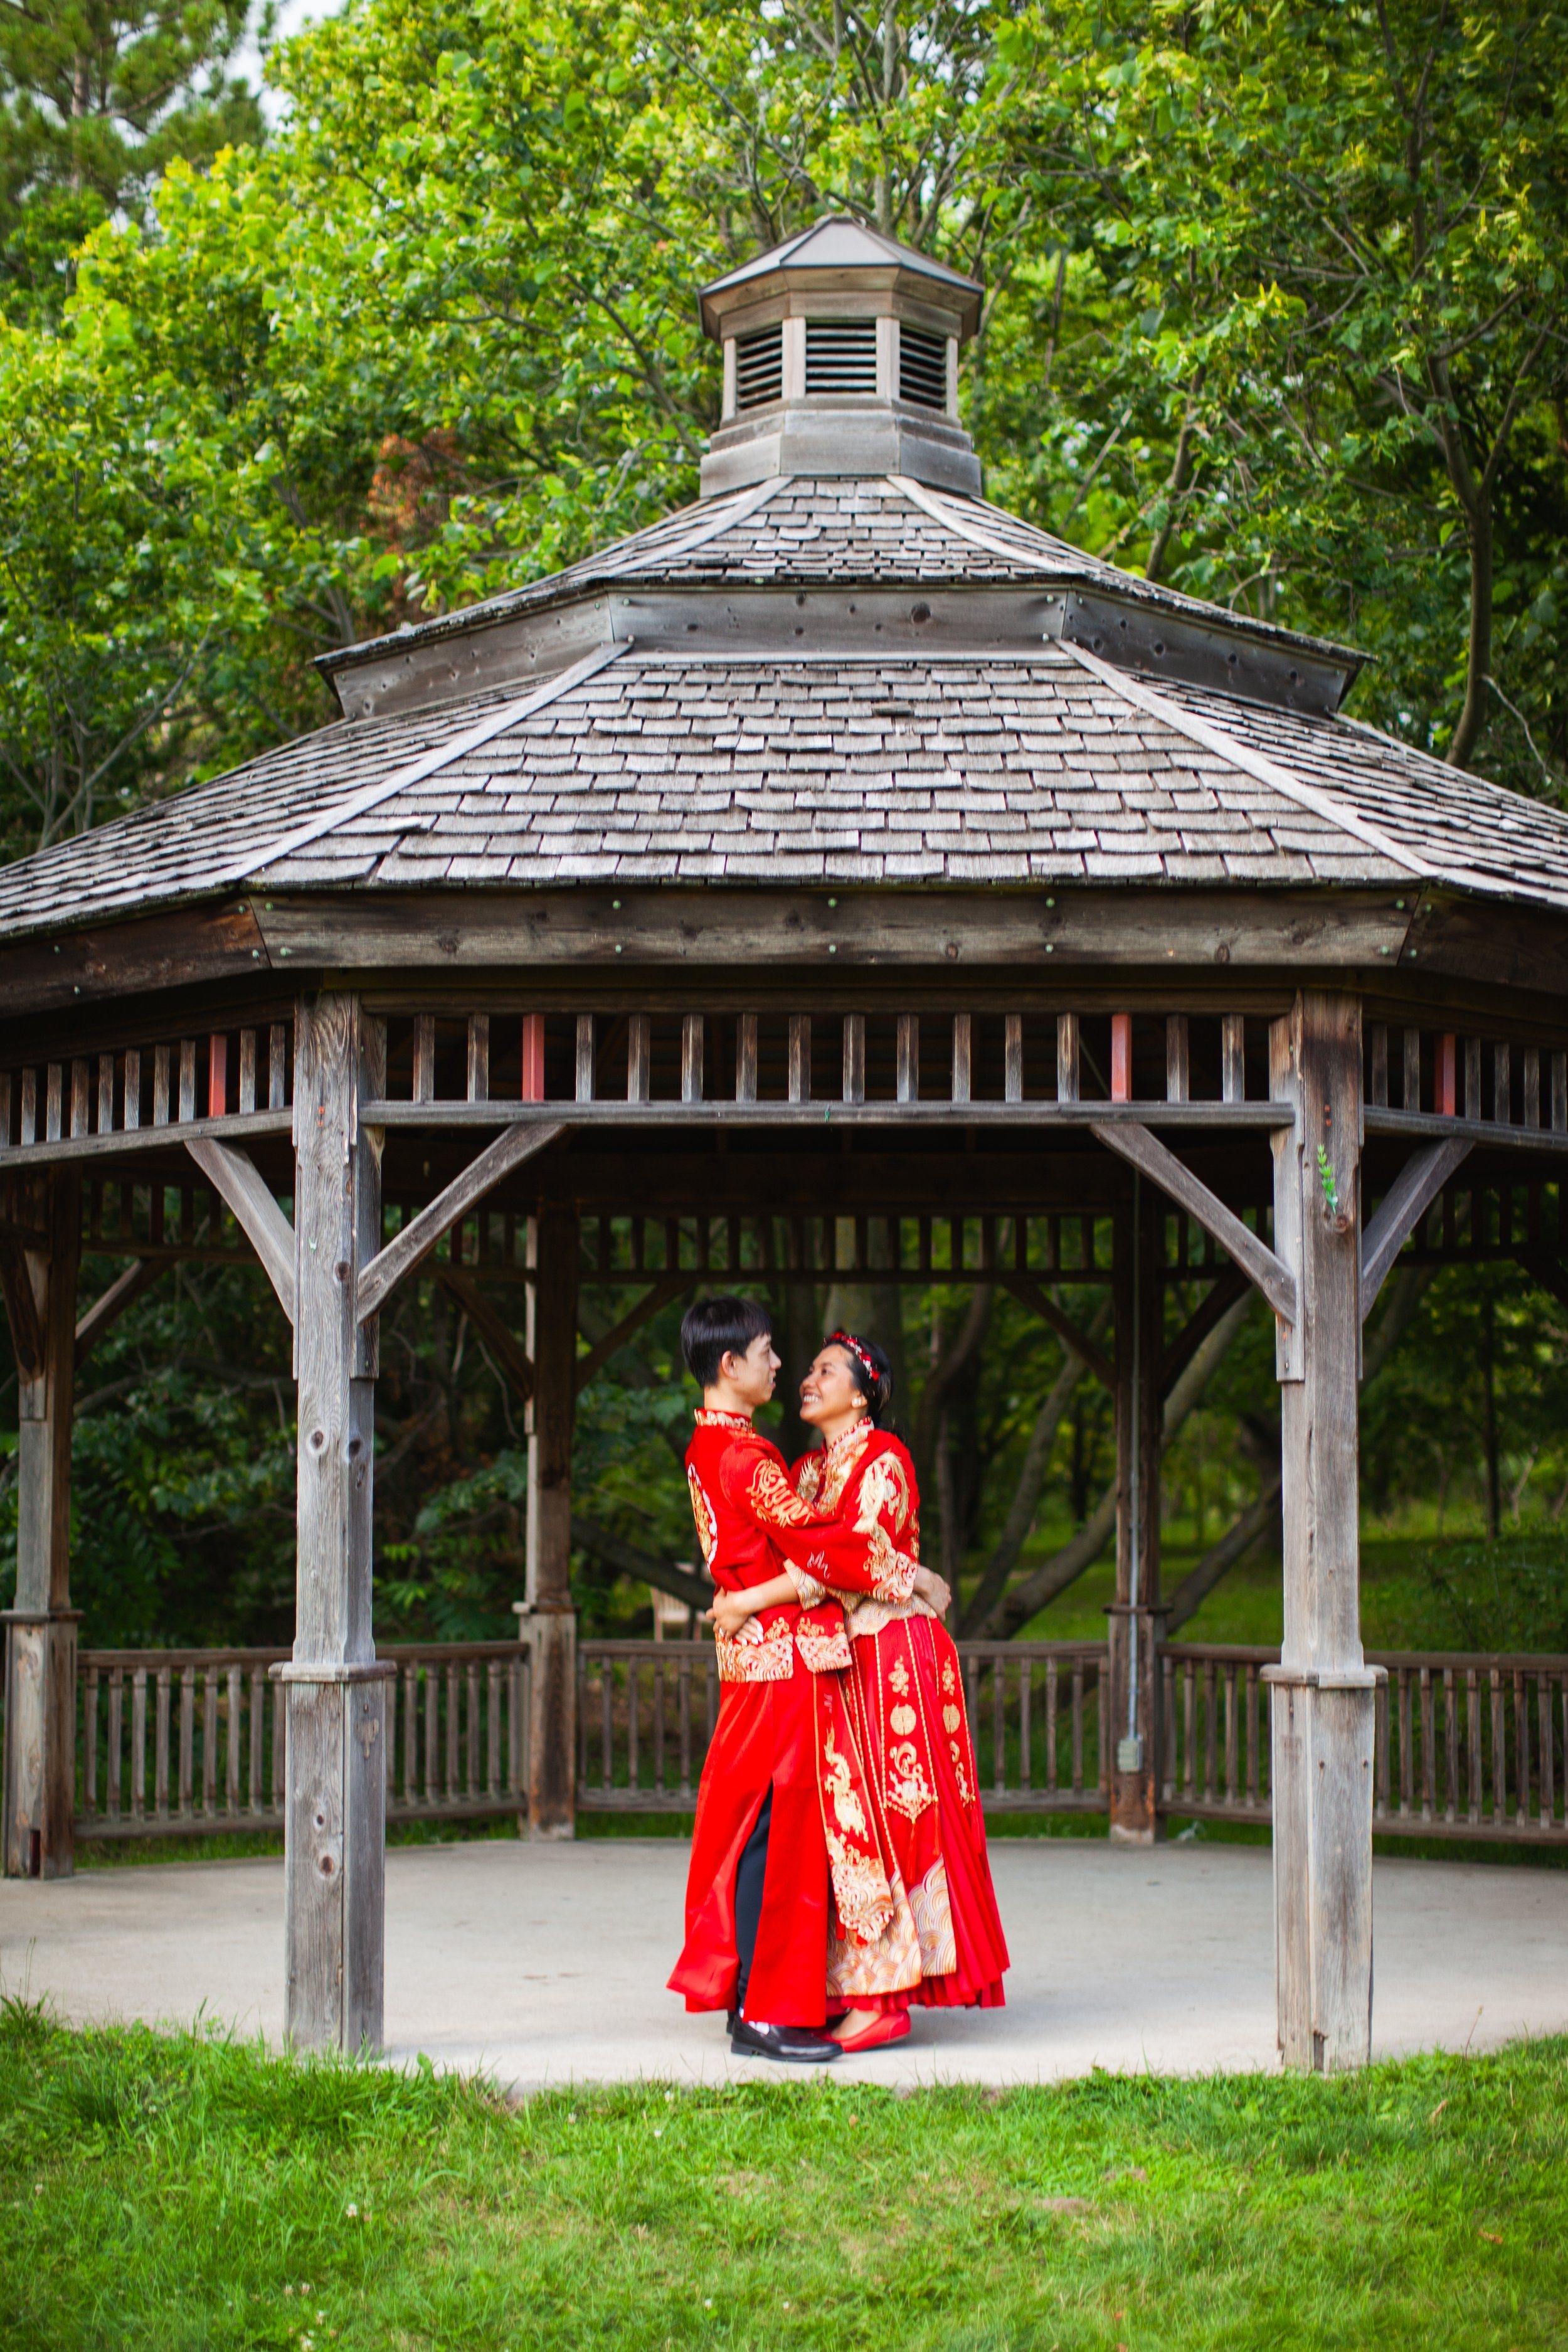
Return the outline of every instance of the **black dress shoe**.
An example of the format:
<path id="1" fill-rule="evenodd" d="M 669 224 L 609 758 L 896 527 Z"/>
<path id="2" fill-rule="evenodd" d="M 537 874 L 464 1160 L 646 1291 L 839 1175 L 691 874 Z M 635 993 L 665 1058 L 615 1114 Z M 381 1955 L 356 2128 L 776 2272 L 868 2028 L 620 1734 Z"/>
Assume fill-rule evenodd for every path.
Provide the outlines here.
<path id="1" fill-rule="evenodd" d="M 731 2042 L 731 2052 L 738 2055 L 760 2055 L 782 2063 L 826 2063 L 840 2056 L 839 2045 L 817 2029 L 751 2022 L 741 2017 L 735 2021 Z"/>

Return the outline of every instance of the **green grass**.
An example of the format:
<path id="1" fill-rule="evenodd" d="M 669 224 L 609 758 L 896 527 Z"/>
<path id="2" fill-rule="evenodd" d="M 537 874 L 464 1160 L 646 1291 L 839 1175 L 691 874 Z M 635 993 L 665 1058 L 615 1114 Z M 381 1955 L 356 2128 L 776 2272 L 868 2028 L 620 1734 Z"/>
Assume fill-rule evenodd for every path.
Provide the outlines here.
<path id="1" fill-rule="evenodd" d="M 1188 2082 L 1100 2076 L 1057 2089 L 893 2093 L 817 2081 L 668 2092 L 658 2084 L 505 2103 L 486 2089 L 419 2073 L 281 2062 L 228 2042 L 125 2031 L 71 2033 L 13 2002 L 0 2018 L 0 2339 L 17 2352 L 259 2347 L 447 2348 L 767 2347 L 952 2352 L 1334 2347 L 1537 2347 L 1568 2343 L 1568 2041 L 1520 2046 L 1494 2057 L 1423 2059 L 1334 2082 L 1254 2077 Z"/>

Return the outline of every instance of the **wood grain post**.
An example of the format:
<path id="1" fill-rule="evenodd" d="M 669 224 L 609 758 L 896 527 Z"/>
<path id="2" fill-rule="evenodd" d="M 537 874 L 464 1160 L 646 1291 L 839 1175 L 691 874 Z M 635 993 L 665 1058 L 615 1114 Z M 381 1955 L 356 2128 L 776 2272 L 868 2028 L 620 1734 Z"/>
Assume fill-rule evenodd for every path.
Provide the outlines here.
<path id="1" fill-rule="evenodd" d="M 291 1662 L 274 1671 L 287 1686 L 285 2032 L 295 2045 L 353 2051 L 380 2045 L 383 2026 L 385 1687 L 393 1668 L 376 1664 L 371 1620 L 374 1401 L 379 1337 L 374 1318 L 362 1326 L 356 1315 L 357 1273 L 379 1247 L 381 1133 L 359 1126 L 359 1100 L 384 1094 L 384 1030 L 362 1013 L 357 997 L 331 993 L 300 1003 L 296 1016 L 294 1108 L 298 1417 L 296 1633 Z"/>
<path id="2" fill-rule="evenodd" d="M 530 1297 L 529 1349 L 534 1367 L 533 1392 L 528 1405 L 527 1599 L 531 1680 L 528 1773 L 528 1825 L 532 1837 L 569 1840 L 575 1832 L 576 1621 L 570 1591 L 571 1460 L 576 1391 L 576 1318 L 580 1236 L 576 1213 L 547 1204 L 529 1226 L 529 1259 L 536 1273 Z"/>
<path id="3" fill-rule="evenodd" d="M 1161 1407 L 1158 1375 L 1163 1338 L 1163 1299 L 1160 1269 L 1163 1204 L 1152 1185 L 1137 1179 L 1134 1213 L 1118 1218 L 1114 1233 L 1115 1417 L 1117 1453 L 1116 1599 L 1108 1608 L 1107 1688 L 1101 1719 L 1110 1798 L 1110 1834 L 1113 1843 L 1149 1844 L 1159 1835 L 1158 1772 L 1162 1750 L 1157 1646 L 1164 1630 L 1160 1589 L 1160 1496 Z M 1128 1735 L 1130 1685 L 1135 1680 L 1134 1736 L 1142 1747 L 1136 1762 L 1122 1745 Z M 1134 1600 L 1134 1486 L 1136 1483 L 1137 1592 Z"/>
<path id="4" fill-rule="evenodd" d="M 1362 1046 L 1359 1002 L 1346 995 L 1305 991 L 1271 1041 L 1272 1089 L 1279 1099 L 1293 1093 L 1299 1111 L 1293 1146 L 1276 1150 L 1276 1245 L 1294 1244 L 1300 1304 L 1297 1346 L 1281 1367 L 1285 1629 L 1279 1666 L 1264 1672 L 1271 1689 L 1273 1829 L 1279 2042 L 1287 2065 L 1331 2073 L 1366 2063 L 1371 2047 L 1373 1769 L 1377 1675 L 1365 1664 L 1360 1638 L 1357 1445 L 1360 1318 L 1360 1170 Z"/>
<path id="5" fill-rule="evenodd" d="M 79 1614 L 69 1607 L 69 1520 L 76 1313 L 80 1228 L 80 1182 L 76 1173 L 62 1170 L 36 1183 L 28 1222 L 49 1236 L 47 1248 L 7 1247 L 4 1283 L 18 1374 L 17 1576 L 14 1608 L 5 1612 L 4 1870 L 6 1875 L 60 1877 L 74 1870 L 76 1631 Z"/>

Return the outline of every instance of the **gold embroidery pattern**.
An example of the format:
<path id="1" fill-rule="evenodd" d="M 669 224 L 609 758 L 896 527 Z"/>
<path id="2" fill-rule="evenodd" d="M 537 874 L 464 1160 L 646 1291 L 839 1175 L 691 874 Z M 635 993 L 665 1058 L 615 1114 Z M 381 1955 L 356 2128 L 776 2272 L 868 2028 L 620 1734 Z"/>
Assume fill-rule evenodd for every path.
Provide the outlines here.
<path id="1" fill-rule="evenodd" d="M 853 1783 L 850 1763 L 837 1749 L 833 1734 L 829 1730 L 825 1743 L 823 1785 L 832 1801 L 835 1815 L 840 1827 L 863 1838 L 868 1834 L 865 1811 Z"/>
<path id="2" fill-rule="evenodd" d="M 892 1690 L 901 1697 L 907 1695 L 910 1686 L 910 1679 L 908 1665 L 901 1657 L 894 1661 L 889 1671 L 888 1681 Z"/>
<path id="3" fill-rule="evenodd" d="M 841 1624 L 828 1633 L 808 1623 L 800 1623 L 795 1630 L 795 1642 L 800 1656 L 808 1672 L 818 1675 L 844 1670 L 852 1664 L 852 1654 L 847 1635 Z"/>
<path id="4" fill-rule="evenodd" d="M 910 1513 L 908 1478 L 895 1454 L 886 1454 L 879 1455 L 867 1470 L 862 1480 L 858 1499 L 857 1530 L 867 1534 L 888 1518 L 894 1531 L 901 1534 Z"/>
<path id="5" fill-rule="evenodd" d="M 868 1533 L 867 1568 L 873 1578 L 872 1597 L 882 1601 L 905 1601 L 911 1596 L 917 1564 L 913 1559 L 898 1551 L 885 1528 L 875 1520 L 869 1528 L 857 1530 Z"/>
<path id="6" fill-rule="evenodd" d="M 802 1498 L 808 1503 L 816 1503 L 821 1477 L 821 1454 L 815 1454 L 805 1458 L 800 1465 L 797 1490 Z"/>
<path id="7" fill-rule="evenodd" d="M 905 1739 L 893 1746 L 889 1752 L 889 1773 L 885 1791 L 888 1806 L 912 1822 L 937 1801 L 925 1775 L 915 1742 Z M 895 1713 L 910 1715 L 912 1722 L 912 1710 L 900 1709 Z"/>
<path id="8" fill-rule="evenodd" d="M 688 1467 L 688 1476 L 696 1529 L 705 1566 L 711 1562 L 718 1538 L 717 1517 L 694 1469 Z"/>
<path id="9" fill-rule="evenodd" d="M 802 1502 L 790 1486 L 783 1470 L 775 1461 L 765 1458 L 758 1464 L 752 1476 L 747 1495 L 762 1525 L 791 1528 L 810 1528 L 818 1525 L 817 1513 Z"/>
<path id="10" fill-rule="evenodd" d="M 858 1996 L 906 1990 L 919 1983 L 921 1973 L 921 1945 L 917 1921 L 899 1874 L 895 1871 L 890 1877 L 891 1915 L 886 1927 L 870 1943 L 855 1942 L 830 1931 L 827 1951 L 826 1986 L 830 2002 L 852 2000 Z"/>
<path id="11" fill-rule="evenodd" d="M 752 1432 L 752 1424 L 749 1416 L 721 1409 L 702 1408 L 696 1409 L 694 1416 L 694 1426 L 721 1428 L 741 1432 Z"/>
<path id="12" fill-rule="evenodd" d="M 945 1705 L 942 1709 L 942 1722 L 944 1729 L 949 1735 L 955 1735 L 960 1727 L 963 1719 L 961 1710 L 955 1706 L 950 1703 Z"/>
<path id="13" fill-rule="evenodd" d="M 969 1783 L 964 1758 L 959 1743 L 956 1739 L 950 1742 L 950 1753 L 962 1801 L 967 1807 L 973 1806 L 973 1797 Z"/>
<path id="14" fill-rule="evenodd" d="M 956 1689 L 955 1671 L 952 1658 L 943 1658 L 941 1677 L 942 1687 L 944 1693 L 951 1694 Z"/>
<path id="15" fill-rule="evenodd" d="M 955 1938 L 944 1860 L 939 1857 L 922 1880 L 910 1892 L 910 1899 L 919 1937 L 922 1975 L 932 1976 L 953 1972 L 958 1965 Z"/>
<path id="16" fill-rule="evenodd" d="M 915 1709 L 906 1705 L 897 1705 L 891 1711 L 889 1718 L 891 1727 L 896 1736 L 906 1737 L 915 1729 L 918 1718 Z M 949 1725 L 949 1729 L 955 1728 L 955 1725 Z"/>
<path id="17" fill-rule="evenodd" d="M 794 1674 L 795 1644 L 789 1625 L 784 1622 L 763 1632 L 752 1618 L 736 1637 L 726 1637 L 715 1629 L 717 1671 L 721 1682 L 743 1683 L 767 1683 L 789 1680 Z"/>
<path id="18" fill-rule="evenodd" d="M 836 1514 L 850 1477 L 868 1447 L 871 1433 L 863 1423 L 847 1431 L 826 1449 L 809 1458 L 813 1477 L 813 1497 L 826 1513 Z M 801 1492 L 806 1492 L 803 1475 Z M 866 1532 L 863 1525 L 857 1531 Z"/>
<path id="19" fill-rule="evenodd" d="M 838 1833 L 829 1830 L 826 1838 L 837 1917 L 848 1938 L 862 1946 L 874 1945 L 893 1919 L 895 1908 L 885 1873 L 879 1860 L 855 1852 Z"/>
<path id="20" fill-rule="evenodd" d="M 827 1597 L 827 1587 L 805 1571 L 786 1560 L 783 1571 L 794 1588 L 797 1604 L 804 1609 L 815 1608 L 822 1604 Z"/>

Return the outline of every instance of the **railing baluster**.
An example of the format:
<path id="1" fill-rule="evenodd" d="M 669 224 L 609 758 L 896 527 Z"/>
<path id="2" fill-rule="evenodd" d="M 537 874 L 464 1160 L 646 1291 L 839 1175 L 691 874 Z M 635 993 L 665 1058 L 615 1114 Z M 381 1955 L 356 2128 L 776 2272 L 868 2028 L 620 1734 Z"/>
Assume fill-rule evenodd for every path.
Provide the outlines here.
<path id="1" fill-rule="evenodd" d="M 1047 1794 L 1055 1794 L 1058 1786 L 1058 1735 L 1059 1673 L 1058 1661 L 1052 1657 L 1046 1664 L 1046 1788 Z"/>
<path id="2" fill-rule="evenodd" d="M 492 1799 L 501 1794 L 500 1743 L 502 1706 L 501 1692 L 503 1669 L 500 1661 L 491 1658 L 487 1666 L 487 1758 L 486 1794 Z M 585 1779 L 585 1754 L 582 1774 Z M 579 1715 L 584 1714 L 579 1697 Z"/>
<path id="3" fill-rule="evenodd" d="M 1175 1796 L 1177 1762 L 1176 1744 L 1175 1666 L 1173 1660 L 1165 1655 L 1161 1662 L 1162 1684 L 1162 1723 L 1163 1751 L 1163 1767 L 1162 1781 L 1162 1800 L 1168 1804 Z"/>
<path id="4" fill-rule="evenodd" d="M 683 1801 L 691 1797 L 691 1705 L 690 1645 L 685 1642 L 681 1646 L 678 1669 L 678 1694 L 679 1733 L 679 1792 Z"/>
<path id="5" fill-rule="evenodd" d="M 109 1819 L 118 1822 L 121 1811 L 122 1696 L 123 1669 L 117 1666 L 110 1670 L 109 1682 L 108 1728 L 108 1768 L 107 1792 Z"/>
<path id="6" fill-rule="evenodd" d="M 447 1662 L 445 1674 L 446 1728 L 445 1753 L 445 1770 L 441 1795 L 449 1802 L 458 1795 L 458 1750 L 460 1709 L 459 1688 L 459 1671 L 455 1662 Z"/>
<path id="7" fill-rule="evenodd" d="M 241 1667 L 237 1664 L 231 1664 L 227 1672 L 228 1720 L 226 1750 L 226 1809 L 231 1819 L 237 1814 L 239 1808 L 241 1706 Z"/>
<path id="8" fill-rule="evenodd" d="M 1516 1667 L 1513 1671 L 1515 1728 L 1515 1825 L 1522 1830 L 1527 1822 L 1531 1780 L 1529 1752 L 1528 1716 L 1526 1711 L 1523 1672 Z"/>
<path id="9" fill-rule="evenodd" d="M 1478 1670 L 1472 1666 L 1467 1670 L 1466 1676 L 1469 1741 L 1468 1818 L 1472 1823 L 1479 1823 L 1481 1818 L 1483 1789 L 1482 1742 L 1482 1719 L 1479 1691 Z"/>
<path id="10" fill-rule="evenodd" d="M 994 1790 L 998 1797 L 1005 1792 L 1005 1678 L 1003 1654 L 995 1653 L 992 1660 L 993 1687 Z"/>
<path id="11" fill-rule="evenodd" d="M 1492 1816 L 1494 1822 L 1500 1823 L 1505 1819 L 1507 1811 L 1506 1782 L 1506 1742 L 1504 1724 L 1504 1707 L 1500 1669 L 1494 1665 L 1489 1671 L 1490 1702 L 1492 1761 Z"/>
<path id="12" fill-rule="evenodd" d="M 601 1660 L 600 1684 L 602 1745 L 602 1786 L 606 1792 L 614 1787 L 613 1724 L 614 1681 L 614 1664 L 609 1658 Z"/>
<path id="13" fill-rule="evenodd" d="M 1538 1822 L 1543 1828 L 1555 1824 L 1555 1806 L 1552 1727 L 1551 1706 L 1551 1678 L 1549 1674 L 1538 1671 L 1536 1676 L 1539 1763 Z"/>
<path id="14" fill-rule="evenodd" d="M 439 1794 L 438 1751 L 439 1726 L 438 1672 L 434 1660 L 423 1664 L 423 1783 L 420 1794 L 426 1804 L 436 1802 Z"/>
<path id="15" fill-rule="evenodd" d="M 1237 1693 L 1237 1669 L 1234 1662 L 1226 1662 L 1225 1675 L 1225 1774 L 1226 1801 L 1234 1805 L 1237 1796 L 1237 1747 L 1236 1713 Z"/>
<path id="16" fill-rule="evenodd" d="M 154 1802 L 157 1820 L 166 1822 L 169 1814 L 172 1669 L 163 1664 L 158 1668 L 156 1677 L 154 1769 Z"/>
<path id="17" fill-rule="evenodd" d="M 1018 1688 L 1020 1742 L 1020 1762 L 1019 1783 L 1020 1792 L 1026 1796 L 1031 1789 L 1031 1661 L 1025 1656 L 1018 1661 Z"/>
<path id="18" fill-rule="evenodd" d="M 1247 1662 L 1245 1672 L 1247 1801 L 1250 1809 L 1257 1809 L 1260 1802 L 1258 1779 L 1258 1668 L 1254 1663 Z"/>
<path id="19" fill-rule="evenodd" d="M 635 1792 L 639 1785 L 639 1766 L 638 1745 L 639 1680 L 637 1662 L 635 1657 L 627 1661 L 627 1731 L 628 1788 Z"/>
<path id="20" fill-rule="evenodd" d="M 253 1815 L 263 1811 L 263 1784 L 266 1670 L 259 1665 L 251 1667 L 249 1682 L 247 1809 Z M 389 1710 L 388 1731 L 390 1751 L 393 1711 Z"/>
<path id="21" fill-rule="evenodd" d="M 1216 1775 L 1216 1754 L 1215 1662 L 1210 1657 L 1204 1664 L 1204 1703 L 1205 1723 L 1204 1773 L 1203 1797 L 1205 1802 L 1214 1802 L 1217 1794 Z"/>
<path id="22" fill-rule="evenodd" d="M 1082 1657 L 1074 1657 L 1071 1670 L 1072 1756 L 1072 1791 L 1075 1796 L 1081 1795 L 1083 1788 L 1084 1715 L 1085 1672 Z"/>
<path id="23" fill-rule="evenodd" d="M 654 1755 L 654 1789 L 661 1795 L 665 1789 L 666 1702 L 665 1662 L 661 1654 L 653 1664 Z"/>
<path id="24" fill-rule="evenodd" d="M 1197 1796 L 1196 1766 L 1196 1671 L 1194 1662 L 1188 1658 L 1185 1663 L 1183 1680 L 1185 1790 L 1188 1800 L 1195 1803 Z"/>
<path id="25" fill-rule="evenodd" d="M 216 1771 L 218 1729 L 217 1675 L 216 1668 L 208 1666 L 204 1675 L 203 1696 L 202 1782 L 204 1816 L 210 1819 L 216 1811 Z"/>
<path id="26" fill-rule="evenodd" d="M 1422 1768 L 1423 1775 L 1421 1816 L 1424 1822 L 1431 1823 L 1434 1813 L 1436 1769 L 1433 1710 L 1433 1690 L 1430 1666 L 1423 1665 L 1418 1673 L 1422 1723 Z"/>
<path id="27" fill-rule="evenodd" d="M 132 1674 L 132 1813 L 140 1822 L 145 1815 L 147 1707 L 147 1668 L 139 1665 Z"/>
<path id="28" fill-rule="evenodd" d="M 465 1794 L 471 1798 L 479 1792 L 479 1673 L 477 1662 L 469 1660 L 467 1670 L 467 1737 L 466 1754 L 467 1774 Z"/>
<path id="29" fill-rule="evenodd" d="M 84 1819 L 90 1823 L 97 1816 L 98 1772 L 98 1740 L 100 1674 L 95 1664 L 86 1669 L 83 1704 L 84 1771 Z"/>

